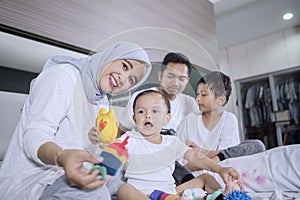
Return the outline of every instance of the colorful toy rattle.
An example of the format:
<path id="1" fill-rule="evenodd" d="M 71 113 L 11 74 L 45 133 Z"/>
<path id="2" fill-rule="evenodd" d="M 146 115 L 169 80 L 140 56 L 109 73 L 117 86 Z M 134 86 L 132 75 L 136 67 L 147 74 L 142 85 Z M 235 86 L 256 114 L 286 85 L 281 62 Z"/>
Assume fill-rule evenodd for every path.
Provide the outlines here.
<path id="1" fill-rule="evenodd" d="M 104 147 L 102 152 L 101 152 L 100 156 L 104 158 L 103 162 L 94 165 L 91 169 L 91 171 L 97 169 L 100 171 L 99 174 L 102 178 L 102 179 L 106 179 L 107 175 L 107 174 L 113 176 L 119 173 L 125 163 L 127 162 L 128 158 L 128 151 L 125 146 L 128 142 L 129 136 L 127 136 L 123 142 L 114 142 Z"/>

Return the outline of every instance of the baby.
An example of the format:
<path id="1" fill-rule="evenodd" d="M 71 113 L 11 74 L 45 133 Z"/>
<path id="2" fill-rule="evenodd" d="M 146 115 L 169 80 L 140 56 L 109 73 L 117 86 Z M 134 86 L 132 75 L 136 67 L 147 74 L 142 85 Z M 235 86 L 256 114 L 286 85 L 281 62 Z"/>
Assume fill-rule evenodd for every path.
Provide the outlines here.
<path id="1" fill-rule="evenodd" d="M 185 189 L 192 188 L 205 188 L 206 193 L 212 193 L 221 188 L 213 176 L 207 174 L 203 174 L 191 180 L 176 187 L 174 178 L 172 176 L 175 166 L 175 161 L 184 162 L 188 163 L 198 169 L 206 169 L 218 173 L 226 183 L 232 179 L 239 180 L 239 174 L 233 168 L 221 166 L 207 157 L 188 147 L 175 136 L 163 135 L 160 134 L 162 127 L 169 122 L 171 118 L 170 107 L 170 102 L 164 95 L 157 91 L 151 90 L 147 90 L 140 93 L 136 98 L 133 104 L 134 112 L 133 118 L 136 125 L 136 130 L 128 131 L 119 139 L 122 141 L 129 135 L 127 147 L 129 155 L 125 176 L 128 180 L 118 189 L 118 197 L 120 200 L 137 199 L 168 199 L 175 199 L 181 197 Z M 93 135 L 92 130 L 89 135 Z"/>

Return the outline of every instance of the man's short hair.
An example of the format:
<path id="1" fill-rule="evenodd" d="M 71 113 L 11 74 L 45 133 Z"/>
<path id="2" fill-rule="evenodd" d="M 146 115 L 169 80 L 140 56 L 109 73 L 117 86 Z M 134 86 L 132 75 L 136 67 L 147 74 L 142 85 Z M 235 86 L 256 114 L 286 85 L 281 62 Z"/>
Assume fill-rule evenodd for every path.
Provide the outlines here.
<path id="1" fill-rule="evenodd" d="M 162 63 L 161 69 L 162 73 L 166 68 L 167 64 L 171 62 L 175 63 L 186 64 L 188 68 L 188 76 L 190 76 L 191 72 L 192 65 L 187 57 L 181 53 L 178 53 L 172 52 L 165 55 L 165 56 Z"/>

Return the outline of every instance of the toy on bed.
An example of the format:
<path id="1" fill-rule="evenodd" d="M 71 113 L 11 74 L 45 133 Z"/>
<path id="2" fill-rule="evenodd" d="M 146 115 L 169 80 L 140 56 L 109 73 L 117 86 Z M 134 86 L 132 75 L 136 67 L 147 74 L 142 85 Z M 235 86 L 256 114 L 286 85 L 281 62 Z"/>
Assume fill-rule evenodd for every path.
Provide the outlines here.
<path id="1" fill-rule="evenodd" d="M 251 197 L 247 195 L 244 191 L 239 191 L 235 190 L 237 191 L 233 191 L 226 195 L 227 196 L 223 199 L 228 200 L 251 200 Z"/>
<path id="2" fill-rule="evenodd" d="M 244 191 L 238 190 L 237 190 L 230 192 L 225 196 L 224 196 L 222 192 L 218 190 L 211 194 L 207 194 L 202 188 L 189 188 L 191 189 L 186 189 L 183 194 L 182 197 L 183 200 L 225 200 L 251 200 L 251 197 L 247 195 Z"/>
<path id="3" fill-rule="evenodd" d="M 98 155 L 104 158 L 103 162 L 94 165 L 91 169 L 91 171 L 97 169 L 100 171 L 99 174 L 100 175 L 102 179 L 106 179 L 107 175 L 107 174 L 113 176 L 119 173 L 122 168 L 127 161 L 128 159 L 128 151 L 125 146 L 128 142 L 129 136 L 127 136 L 123 142 L 114 142 L 104 147 L 100 155 Z"/>
<path id="4" fill-rule="evenodd" d="M 111 109 L 107 112 L 105 108 L 102 108 L 99 112 L 97 116 L 96 123 L 96 130 L 97 128 L 98 135 L 97 135 L 101 143 L 108 144 L 112 142 L 116 139 L 118 128 L 117 121 L 115 113 L 113 109 Z"/>

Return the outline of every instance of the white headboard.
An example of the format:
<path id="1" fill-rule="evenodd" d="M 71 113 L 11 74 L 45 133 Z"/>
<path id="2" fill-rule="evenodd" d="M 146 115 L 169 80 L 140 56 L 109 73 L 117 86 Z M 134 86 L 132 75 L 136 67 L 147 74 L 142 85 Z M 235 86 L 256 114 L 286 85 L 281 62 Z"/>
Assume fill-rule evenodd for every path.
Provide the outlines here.
<path id="1" fill-rule="evenodd" d="M 20 117 L 21 109 L 28 95 L 24 94 L 8 92 L 0 91 L 0 161 L 3 160 L 7 147 L 10 141 L 12 135 L 15 129 Z"/>

